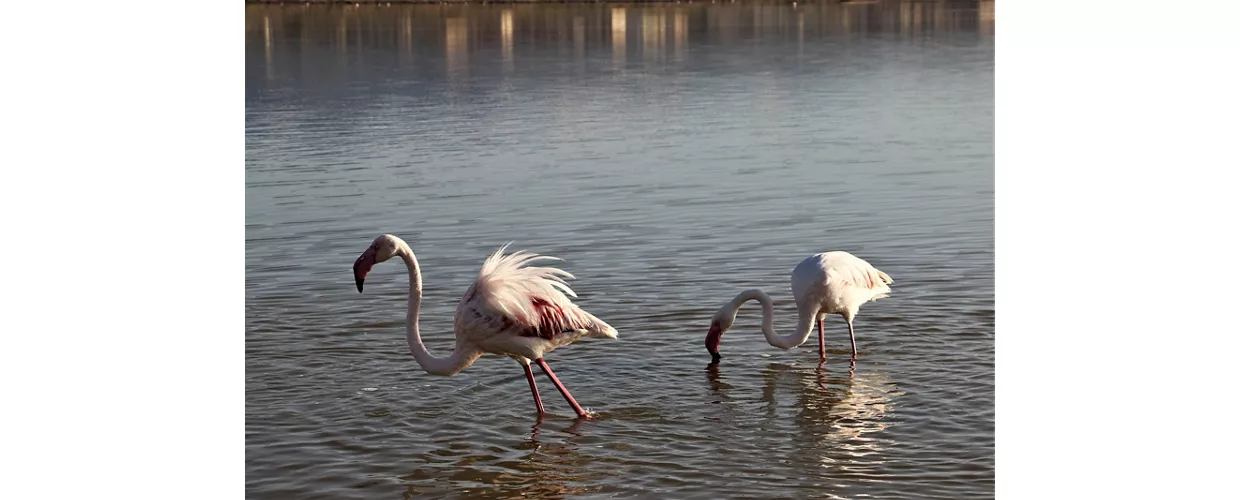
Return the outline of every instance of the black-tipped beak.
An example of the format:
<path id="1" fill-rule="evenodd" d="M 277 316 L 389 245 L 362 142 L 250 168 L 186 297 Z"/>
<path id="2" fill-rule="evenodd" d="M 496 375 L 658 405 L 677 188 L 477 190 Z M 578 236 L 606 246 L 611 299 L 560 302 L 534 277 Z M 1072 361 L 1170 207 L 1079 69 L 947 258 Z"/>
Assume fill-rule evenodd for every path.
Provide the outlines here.
<path id="1" fill-rule="evenodd" d="M 363 284 L 365 278 L 376 262 L 375 249 L 373 245 L 360 255 L 353 265 L 353 273 L 355 278 L 355 282 L 359 293 L 363 292 Z"/>
<path id="2" fill-rule="evenodd" d="M 705 339 L 705 346 L 712 357 L 712 364 L 718 363 L 721 358 L 719 354 L 719 346 L 722 334 L 723 334 L 722 329 L 716 324 L 712 324 Z"/>

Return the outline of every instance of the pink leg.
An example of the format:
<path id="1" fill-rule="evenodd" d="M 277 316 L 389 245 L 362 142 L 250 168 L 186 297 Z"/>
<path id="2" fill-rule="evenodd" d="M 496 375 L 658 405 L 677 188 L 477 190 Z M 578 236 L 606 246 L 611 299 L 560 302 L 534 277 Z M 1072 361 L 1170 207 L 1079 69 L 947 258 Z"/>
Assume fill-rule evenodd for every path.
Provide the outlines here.
<path id="1" fill-rule="evenodd" d="M 852 345 L 853 355 L 854 360 L 857 356 L 857 350 L 855 341 L 855 337 L 853 327 L 852 320 L 850 317 L 847 321 L 850 335 L 850 340 Z"/>
<path id="2" fill-rule="evenodd" d="M 818 323 L 819 329 L 818 328 L 819 333 L 818 338 L 819 342 L 820 354 L 820 360 L 825 362 L 826 358 L 825 338 L 824 331 L 824 320 L 820 319 Z"/>
<path id="3" fill-rule="evenodd" d="M 546 413 L 537 388 L 534 376 L 530 367 L 528 364 L 522 364 L 523 368 L 536 404 L 539 415 Z"/>
<path id="4" fill-rule="evenodd" d="M 576 401 L 562 383 L 558 379 L 554 373 L 542 358 L 535 359 L 535 361 L 549 377 L 553 383 L 566 400 L 572 407 L 579 417 L 589 417 L 586 413 Z"/>

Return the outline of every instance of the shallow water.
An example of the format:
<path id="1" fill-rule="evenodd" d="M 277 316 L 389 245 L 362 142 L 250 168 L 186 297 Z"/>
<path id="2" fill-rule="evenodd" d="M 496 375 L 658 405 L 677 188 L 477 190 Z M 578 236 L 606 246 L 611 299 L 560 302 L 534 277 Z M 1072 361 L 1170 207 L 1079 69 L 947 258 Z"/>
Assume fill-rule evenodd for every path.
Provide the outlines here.
<path id="1" fill-rule="evenodd" d="M 670 496 L 678 498 L 985 498 L 994 496 L 993 2 L 882 2 L 875 4 L 540 5 L 377 7 L 246 6 L 246 497 L 299 498 Z M 358 295 L 350 265 L 374 237 L 386 231 L 409 240 L 423 267 L 426 297 L 421 324 L 431 352 L 444 356 L 451 346 L 452 311 L 486 255 L 504 243 L 563 258 L 582 306 L 619 329 L 619 340 L 586 340 L 553 352 L 546 359 L 595 420 L 579 422 L 545 377 L 538 380 L 550 415 L 538 423 L 522 370 L 513 360 L 489 355 L 455 377 L 429 377 L 411 359 L 402 334 L 407 281 L 399 261 L 378 265 Z M 863 307 L 856 323 L 860 355 L 850 372 L 847 327 L 838 316 L 828 319 L 829 363 L 818 369 L 816 335 L 797 350 L 779 351 L 761 339 L 759 307 L 748 304 L 722 342 L 723 363 L 712 368 L 702 343 L 712 311 L 744 288 L 763 288 L 776 300 L 776 329 L 786 334 L 796 325 L 788 275 L 801 258 L 831 248 L 851 251 L 894 277 L 893 295 Z"/>

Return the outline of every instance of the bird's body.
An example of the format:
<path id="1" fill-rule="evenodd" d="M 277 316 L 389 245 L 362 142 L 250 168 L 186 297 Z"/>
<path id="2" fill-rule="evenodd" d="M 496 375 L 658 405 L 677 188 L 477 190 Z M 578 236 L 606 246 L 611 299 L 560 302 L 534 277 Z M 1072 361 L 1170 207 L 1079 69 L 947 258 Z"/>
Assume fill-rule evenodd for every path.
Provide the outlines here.
<path id="1" fill-rule="evenodd" d="M 454 329 L 458 338 L 464 337 L 484 352 L 510 356 L 526 364 L 557 348 L 574 342 L 584 337 L 616 338 L 617 333 L 612 327 L 572 303 L 567 294 L 575 295 L 561 277 L 573 277 L 568 273 L 556 268 L 526 266 L 534 261 L 555 259 L 519 251 L 504 257 L 502 247 L 485 261 L 474 284 L 466 292 L 459 303 L 454 318 Z"/>
<path id="2" fill-rule="evenodd" d="M 791 285 L 798 308 L 817 302 L 819 309 L 819 319 L 823 319 L 828 314 L 839 314 L 849 317 L 855 316 L 861 305 L 867 302 L 888 296 L 891 290 L 887 285 L 892 282 L 891 278 L 865 261 L 844 251 L 833 251 L 813 255 L 805 259 L 794 268 L 791 279 Z"/>
<path id="3" fill-rule="evenodd" d="M 562 278 L 572 278 L 571 274 L 557 268 L 529 266 L 536 261 L 557 259 L 521 251 L 504 256 L 505 245 L 486 259 L 477 278 L 459 302 L 454 319 L 455 348 L 449 357 L 437 358 L 429 353 L 421 340 L 418 321 L 422 295 L 421 273 L 416 257 L 404 241 L 392 235 L 382 235 L 354 263 L 355 280 L 360 293 L 366 275 L 374 264 L 397 256 L 405 261 L 409 272 L 410 290 L 407 318 L 407 338 L 412 356 L 426 372 L 435 375 L 451 376 L 469 366 L 486 352 L 512 357 L 522 364 L 540 415 L 544 410 L 530 367 L 531 361 L 538 364 L 548 375 L 580 417 L 587 416 L 542 359 L 546 353 L 585 337 L 616 338 L 617 334 L 614 328 L 573 304 L 568 296 L 576 296 Z"/>
<path id="4" fill-rule="evenodd" d="M 848 322 L 854 357 L 857 353 L 852 323 L 862 304 L 888 296 L 892 290 L 887 285 L 893 282 L 890 277 L 863 260 L 844 251 L 833 251 L 813 255 L 800 262 L 792 271 L 791 286 L 798 311 L 798 332 L 782 337 L 773 330 L 773 306 L 769 296 L 760 290 L 745 290 L 718 310 L 713 319 L 706 340 L 706 346 L 715 363 L 719 361 L 718 346 L 723 332 L 730 328 L 741 305 L 748 300 L 758 300 L 763 306 L 763 332 L 770 345 L 784 349 L 792 349 L 804 343 L 812 331 L 813 324 L 817 321 L 819 328 L 820 359 L 825 360 L 825 340 L 823 323 L 827 314 L 840 314 Z"/>

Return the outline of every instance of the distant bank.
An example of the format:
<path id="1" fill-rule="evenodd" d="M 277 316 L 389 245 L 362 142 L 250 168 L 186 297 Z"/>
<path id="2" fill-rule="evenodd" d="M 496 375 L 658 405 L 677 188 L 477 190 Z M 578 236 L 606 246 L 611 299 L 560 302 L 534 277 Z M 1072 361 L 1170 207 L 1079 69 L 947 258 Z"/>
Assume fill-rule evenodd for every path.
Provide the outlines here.
<path id="1" fill-rule="evenodd" d="M 447 4 L 585 4 L 645 4 L 649 3 L 688 4 L 738 3 L 755 4 L 787 4 L 802 3 L 806 4 L 819 3 L 864 4 L 881 3 L 882 0 L 378 0 L 245 0 L 245 4 L 278 4 L 297 5 L 301 4 L 330 5 L 366 5 L 417 4 L 424 5 Z M 948 0 L 954 3 L 966 3 L 971 0 Z"/>

